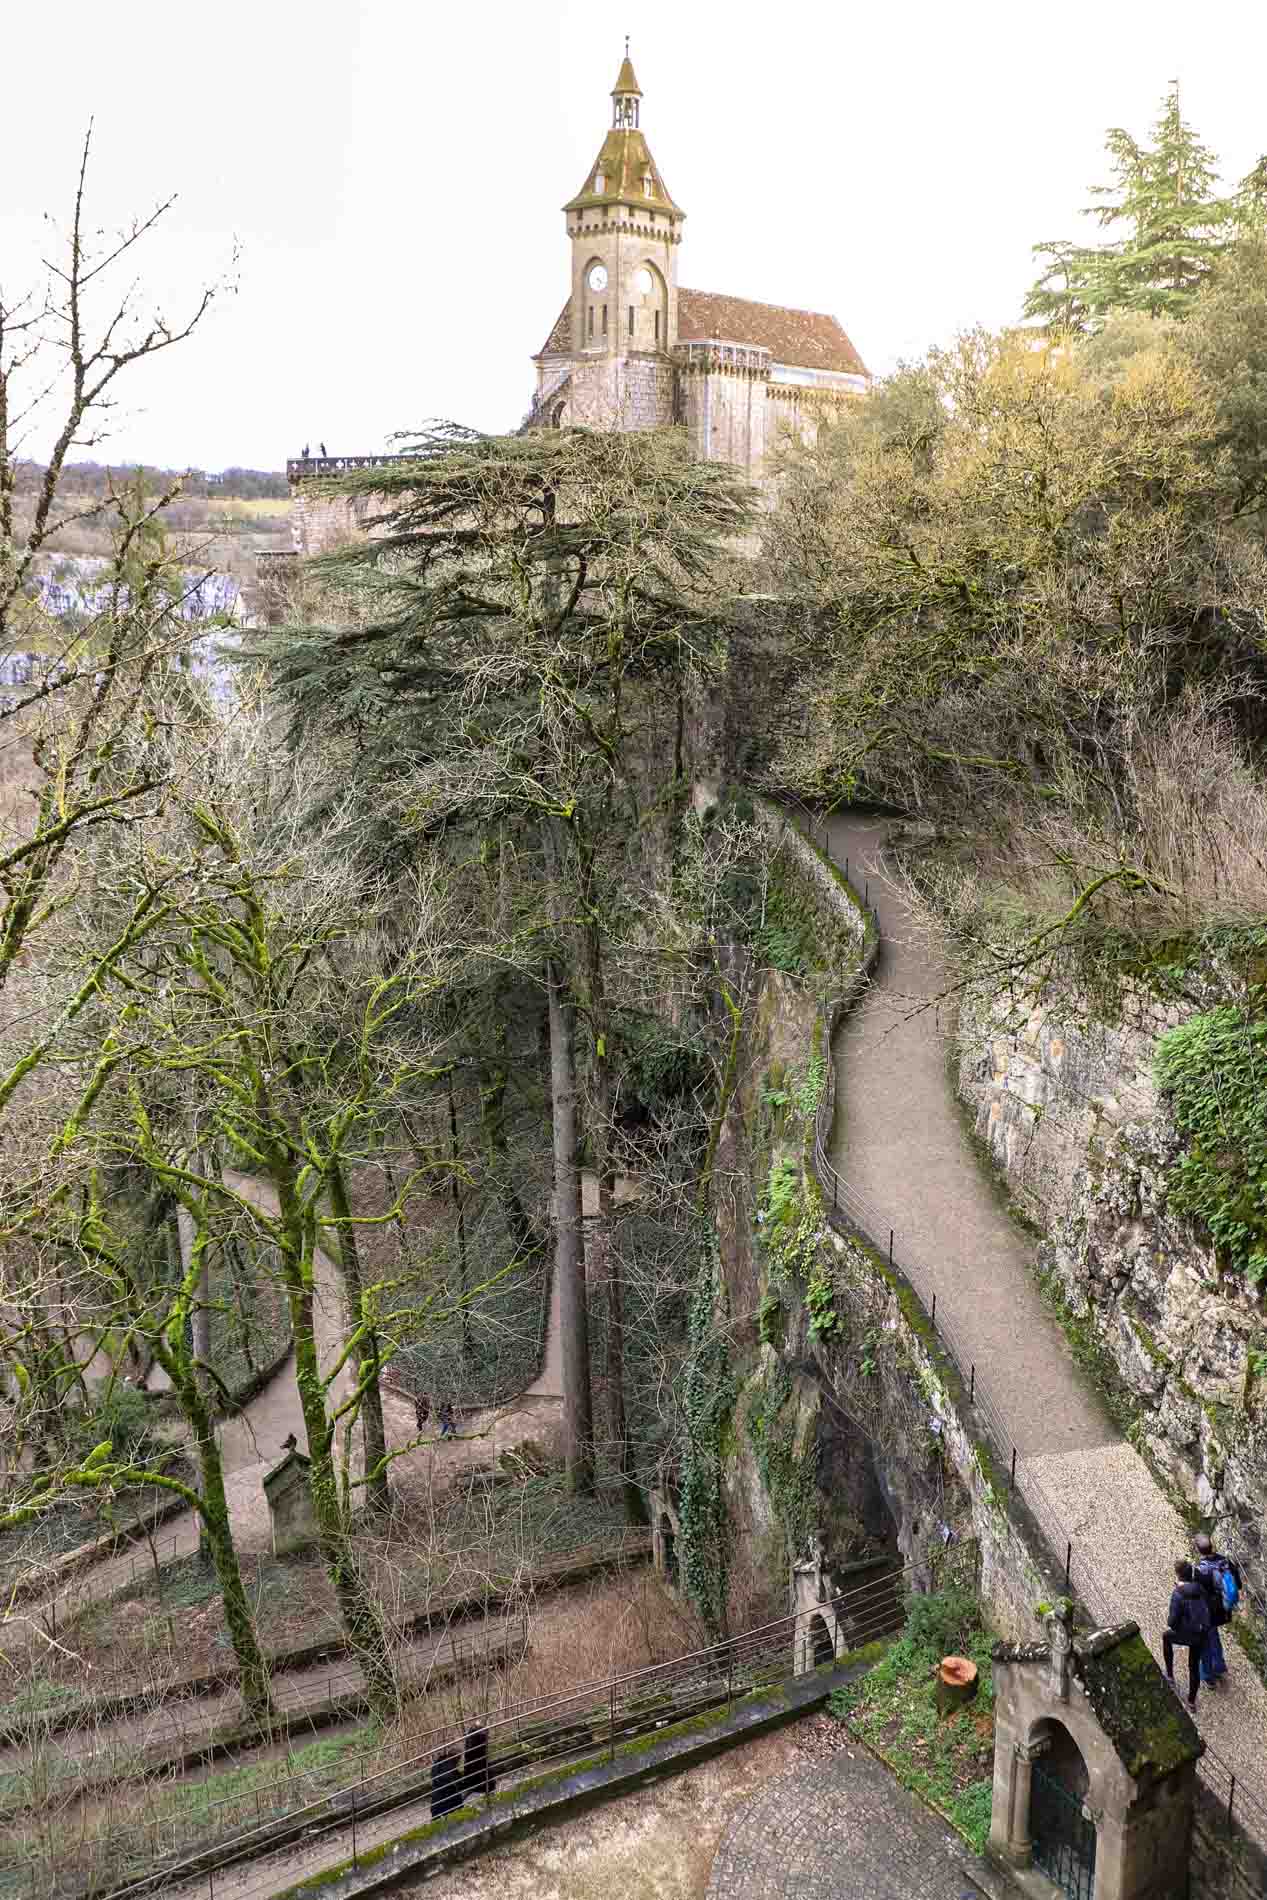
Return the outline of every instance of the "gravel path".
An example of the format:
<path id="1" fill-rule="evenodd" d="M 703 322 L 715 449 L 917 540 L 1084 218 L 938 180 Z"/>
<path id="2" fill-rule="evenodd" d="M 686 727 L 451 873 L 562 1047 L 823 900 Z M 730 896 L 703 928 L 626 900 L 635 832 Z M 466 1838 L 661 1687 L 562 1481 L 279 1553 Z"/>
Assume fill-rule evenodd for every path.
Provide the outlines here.
<path id="1" fill-rule="evenodd" d="M 948 980 L 935 952 L 920 938 L 904 901 L 884 879 L 880 855 L 884 825 L 850 816 L 830 820 L 831 853 L 859 886 L 867 882 L 880 919 L 882 946 L 872 985 L 838 1030 L 833 1049 L 840 1086 L 832 1158 L 842 1178 L 877 1210 L 885 1231 L 895 1229 L 894 1256 L 927 1304 L 934 1295 L 960 1357 L 977 1367 L 977 1380 L 1018 1450 L 1021 1486 L 1036 1479 L 1112 1620 L 1135 1619 L 1157 1657 L 1176 1557 L 1191 1553 L 1188 1532 L 1133 1448 L 1122 1439 L 1075 1363 L 1064 1335 L 1041 1301 L 1034 1278 L 1033 1245 L 1002 1207 L 967 1138 L 949 1077 L 947 1039 L 951 1011 L 935 1002 Z M 1226 1644 L 1230 1672 L 1221 1688 L 1201 1695 L 1196 1720 L 1210 1744 L 1267 1808 L 1267 1689 L 1234 1641 Z"/>

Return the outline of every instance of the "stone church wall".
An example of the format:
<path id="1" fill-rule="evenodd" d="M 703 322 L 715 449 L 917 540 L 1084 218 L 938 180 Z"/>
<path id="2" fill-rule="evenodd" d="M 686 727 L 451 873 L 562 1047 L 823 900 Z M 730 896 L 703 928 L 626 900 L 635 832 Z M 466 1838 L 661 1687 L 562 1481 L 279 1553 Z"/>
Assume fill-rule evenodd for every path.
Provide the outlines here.
<path id="1" fill-rule="evenodd" d="M 1256 1591 L 1262 1591 L 1267 1470 L 1267 1386 L 1252 1355 L 1267 1347 L 1267 1311 L 1252 1287 L 1221 1269 L 1207 1235 L 1168 1212 L 1164 1174 L 1179 1150 L 1179 1138 L 1151 1073 L 1156 1037 L 1197 1011 L 1156 997 L 1142 981 L 1127 980 L 1114 1001 L 1080 994 L 1055 1007 L 1033 997 L 1016 1000 L 969 991 L 960 1008 L 959 1091 L 1018 1206 L 1047 1234 L 1038 1256 L 1070 1329 L 1106 1374 L 1130 1436 L 1180 1504 L 1198 1513 L 1219 1545 L 1244 1560 Z M 1246 1618 L 1265 1630 L 1248 1602 Z"/>
<path id="2" fill-rule="evenodd" d="M 574 364 L 564 422 L 593 428 L 640 430 L 666 426 L 674 420 L 674 367 L 663 358 L 649 355 L 618 358 L 603 356 Z"/>
<path id="3" fill-rule="evenodd" d="M 680 416 L 688 430 L 695 452 L 704 460 L 730 462 L 755 475 L 766 453 L 766 385 L 763 379 L 751 375 L 712 371 L 701 373 L 684 373 L 681 378 Z"/>

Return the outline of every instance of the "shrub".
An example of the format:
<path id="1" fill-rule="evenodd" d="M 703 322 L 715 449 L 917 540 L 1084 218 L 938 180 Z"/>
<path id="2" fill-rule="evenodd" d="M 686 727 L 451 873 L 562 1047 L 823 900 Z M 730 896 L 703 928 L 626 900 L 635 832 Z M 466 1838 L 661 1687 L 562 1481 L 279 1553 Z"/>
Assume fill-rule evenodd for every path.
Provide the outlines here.
<path id="1" fill-rule="evenodd" d="M 1158 1038 L 1155 1060 L 1157 1082 L 1170 1096 L 1177 1127 L 1186 1140 L 1185 1151 L 1166 1173 L 1167 1196 L 1173 1212 L 1198 1218 L 1208 1227 L 1228 1266 L 1257 1286 L 1267 1274 L 1267 1021 L 1229 1004 L 1199 1015 Z"/>
<path id="2" fill-rule="evenodd" d="M 980 1628 L 980 1609 L 972 1595 L 964 1589 L 951 1588 L 935 1593 L 911 1592 L 907 1597 L 905 1638 L 914 1649 L 928 1653 L 935 1661 L 948 1654 L 961 1653 L 970 1646 Z"/>

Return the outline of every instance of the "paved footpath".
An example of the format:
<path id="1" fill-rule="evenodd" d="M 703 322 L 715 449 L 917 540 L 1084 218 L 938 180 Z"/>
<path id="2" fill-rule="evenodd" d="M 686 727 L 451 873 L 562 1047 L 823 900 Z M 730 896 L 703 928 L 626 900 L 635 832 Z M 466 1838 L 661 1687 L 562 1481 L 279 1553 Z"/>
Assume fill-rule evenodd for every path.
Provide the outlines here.
<path id="1" fill-rule="evenodd" d="M 832 1159 L 841 1176 L 895 1229 L 895 1257 L 927 1305 L 936 1294 L 939 1316 L 948 1315 L 960 1356 L 970 1361 L 1019 1453 L 1020 1484 L 1038 1482 L 1112 1620 L 1135 1619 L 1157 1657 L 1176 1558 L 1190 1553 L 1189 1534 L 1136 1452 L 1119 1434 L 1073 1360 L 1063 1332 L 1042 1303 L 1034 1277 L 1033 1244 L 1002 1207 L 968 1140 L 948 1072 L 950 1007 L 935 1001 L 950 982 L 935 948 L 924 939 L 899 893 L 883 879 L 882 823 L 841 815 L 830 821 L 831 854 L 859 886 L 868 880 L 880 920 L 882 947 L 872 984 L 838 1030 L 833 1047 L 839 1086 Z M 1199 1697 L 1197 1726 L 1246 1786 L 1267 1806 L 1267 1689 L 1235 1642 L 1226 1644 L 1230 1672 L 1222 1687 Z"/>
<path id="2" fill-rule="evenodd" d="M 708 1900 L 876 1900 L 978 1900 L 986 1890 L 968 1870 L 980 1870 L 974 1854 L 950 1827 L 898 1784 L 889 1772 L 861 1749 L 845 1748 L 809 1767 L 799 1767 L 767 1783 L 747 1801 L 718 1847 L 707 1890 Z"/>

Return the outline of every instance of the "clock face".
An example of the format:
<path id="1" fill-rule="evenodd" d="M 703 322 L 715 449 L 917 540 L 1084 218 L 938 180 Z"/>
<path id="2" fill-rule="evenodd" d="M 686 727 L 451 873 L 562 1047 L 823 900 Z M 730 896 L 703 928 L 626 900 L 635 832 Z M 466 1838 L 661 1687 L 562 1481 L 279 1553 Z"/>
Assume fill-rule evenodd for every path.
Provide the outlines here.
<path id="1" fill-rule="evenodd" d="M 649 294 L 653 287 L 653 278 L 651 272 L 644 267 L 637 272 L 635 280 L 636 286 L 639 292 L 644 295 Z"/>
<path id="2" fill-rule="evenodd" d="M 588 284 L 592 291 L 599 292 L 605 289 L 608 281 L 608 276 L 605 266 L 596 263 L 591 269 L 588 275 Z"/>

